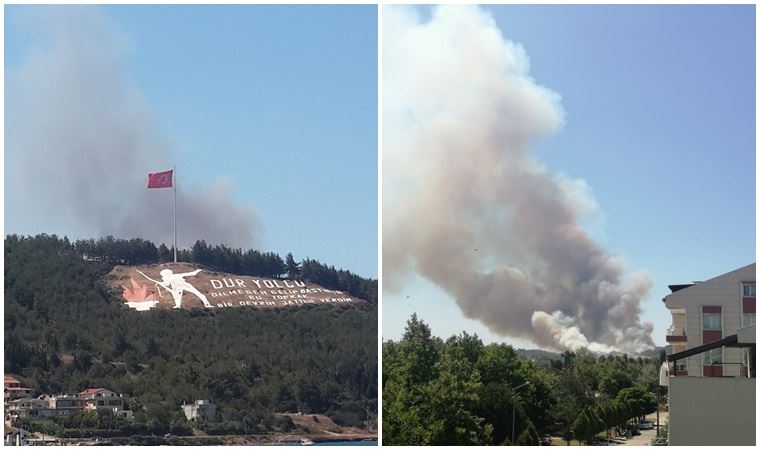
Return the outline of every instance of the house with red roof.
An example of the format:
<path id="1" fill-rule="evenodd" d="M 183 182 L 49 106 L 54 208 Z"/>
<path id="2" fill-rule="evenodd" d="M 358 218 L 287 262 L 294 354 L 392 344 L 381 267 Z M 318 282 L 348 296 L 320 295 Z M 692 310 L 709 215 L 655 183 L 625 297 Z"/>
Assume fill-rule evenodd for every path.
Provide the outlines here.
<path id="1" fill-rule="evenodd" d="M 5 402 L 21 398 L 27 398 L 31 397 L 31 393 L 34 389 L 23 387 L 20 381 L 13 377 L 5 374 L 4 381 L 4 398 Z"/>
<path id="2" fill-rule="evenodd" d="M 125 409 L 125 398 L 123 394 L 118 394 L 110 390 L 103 388 L 90 388 L 80 392 L 77 396 L 81 401 L 85 410 L 111 410 L 114 414 L 128 418 L 132 417 L 132 411 Z"/>
<path id="3" fill-rule="evenodd" d="M 73 395 L 66 394 L 49 396 L 42 396 L 38 399 L 27 399 L 11 401 L 6 401 L 6 422 L 11 422 L 15 419 L 29 416 L 44 417 L 70 416 L 79 411 L 100 411 L 109 410 L 115 415 L 129 419 L 133 418 L 133 413 L 129 408 L 127 402 L 128 398 L 123 395 L 104 388 L 90 388 Z"/>

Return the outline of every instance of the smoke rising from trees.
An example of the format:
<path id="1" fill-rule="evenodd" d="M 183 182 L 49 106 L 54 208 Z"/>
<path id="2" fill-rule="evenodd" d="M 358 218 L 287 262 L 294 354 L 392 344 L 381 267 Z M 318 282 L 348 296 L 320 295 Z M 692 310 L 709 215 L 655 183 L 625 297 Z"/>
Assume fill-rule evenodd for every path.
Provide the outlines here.
<path id="1" fill-rule="evenodd" d="M 638 351 L 653 346 L 651 324 L 640 321 L 640 304 L 652 285 L 644 272 L 625 276 L 625 263 L 595 243 L 578 223 L 582 215 L 597 207 L 584 181 L 553 174 L 534 157 L 530 148 L 562 125 L 564 115 L 558 94 L 538 84 L 530 75 L 529 61 L 524 47 L 505 39 L 491 17 L 478 7 L 444 6 L 433 9 L 430 20 L 422 20 L 413 8 L 385 7 L 383 22 L 383 263 L 384 289 L 398 290 L 409 273 L 415 272 L 431 280 L 454 297 L 465 316 L 479 320 L 495 333 L 530 339 L 536 344 L 561 350 L 585 347 L 598 351 Z"/>

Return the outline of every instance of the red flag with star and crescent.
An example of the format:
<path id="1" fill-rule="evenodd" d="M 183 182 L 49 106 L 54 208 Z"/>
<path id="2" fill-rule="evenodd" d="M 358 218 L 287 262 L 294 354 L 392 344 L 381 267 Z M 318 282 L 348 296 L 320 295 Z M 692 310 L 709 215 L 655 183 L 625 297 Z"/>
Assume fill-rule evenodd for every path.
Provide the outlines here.
<path id="1" fill-rule="evenodd" d="M 155 173 L 148 173 L 148 183 L 147 188 L 171 188 L 173 185 L 173 169 L 168 171 Z"/>

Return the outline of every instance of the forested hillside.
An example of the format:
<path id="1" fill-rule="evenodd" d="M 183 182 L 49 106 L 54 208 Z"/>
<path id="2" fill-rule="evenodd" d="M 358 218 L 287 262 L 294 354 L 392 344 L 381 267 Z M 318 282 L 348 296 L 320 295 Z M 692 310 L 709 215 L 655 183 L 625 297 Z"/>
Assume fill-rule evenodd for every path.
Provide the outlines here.
<path id="1" fill-rule="evenodd" d="M 117 264 L 156 263 L 171 258 L 169 250 L 141 240 L 70 241 L 54 236 L 21 237 L 13 235 L 5 238 L 5 371 L 19 376 L 26 384 L 42 393 L 74 393 L 90 387 L 103 387 L 131 396 L 136 419 L 130 426 L 145 434 L 181 430 L 186 423 L 180 412 L 180 404 L 206 398 L 217 405 L 219 420 L 206 428 L 211 432 L 259 432 L 291 426 L 273 413 L 288 411 L 326 413 L 340 424 L 361 426 L 368 413 L 377 415 L 377 331 L 376 282 L 308 260 L 296 265 L 290 256 L 285 263 L 277 254 L 209 247 L 199 242 L 190 251 L 180 251 L 181 260 L 200 263 L 228 272 L 264 276 L 290 276 L 348 291 L 373 303 L 327 306 L 321 305 L 265 310 L 247 308 L 210 310 L 206 309 L 138 312 L 124 307 L 121 300 L 109 298 L 99 280 Z"/>

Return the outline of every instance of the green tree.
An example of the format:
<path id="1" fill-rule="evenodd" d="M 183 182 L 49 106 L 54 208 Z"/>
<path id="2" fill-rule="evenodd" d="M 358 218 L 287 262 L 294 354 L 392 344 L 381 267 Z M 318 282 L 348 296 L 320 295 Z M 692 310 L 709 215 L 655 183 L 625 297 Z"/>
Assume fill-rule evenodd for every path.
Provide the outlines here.
<path id="1" fill-rule="evenodd" d="M 572 427 L 574 435 L 576 438 L 585 442 L 589 445 L 592 445 L 594 437 L 599 430 L 600 422 L 598 418 L 593 412 L 592 409 L 587 407 L 583 409 L 576 419 L 573 423 Z"/>
<path id="2" fill-rule="evenodd" d="M 298 279 L 300 275 L 299 265 L 294 260 L 292 253 L 288 253 L 286 256 L 285 264 L 288 277 L 292 279 Z"/>
<path id="3" fill-rule="evenodd" d="M 536 446 L 540 445 L 540 438 L 533 424 L 529 420 L 525 427 L 516 440 L 516 445 L 523 446 Z"/>
<path id="4" fill-rule="evenodd" d="M 635 387 L 632 387 L 621 390 L 616 399 L 624 404 L 629 405 L 631 415 L 627 418 L 632 418 L 639 419 L 648 414 L 656 411 L 656 398 L 652 393 L 646 392 L 639 388 Z"/>
<path id="5" fill-rule="evenodd" d="M 623 370 L 616 368 L 604 372 L 600 379 L 600 391 L 606 395 L 610 399 L 615 398 L 619 392 L 623 389 L 631 387 L 633 383 L 631 375 Z"/>

